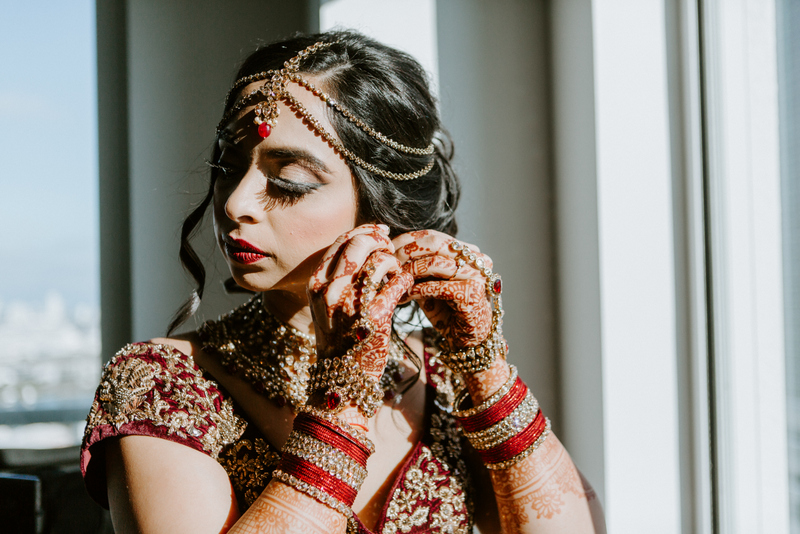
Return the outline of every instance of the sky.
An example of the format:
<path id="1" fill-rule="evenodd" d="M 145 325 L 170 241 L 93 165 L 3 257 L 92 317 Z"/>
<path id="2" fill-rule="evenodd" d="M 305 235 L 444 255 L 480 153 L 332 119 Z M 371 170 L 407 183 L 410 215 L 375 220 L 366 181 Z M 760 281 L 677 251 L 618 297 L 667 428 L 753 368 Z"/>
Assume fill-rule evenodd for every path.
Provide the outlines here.
<path id="1" fill-rule="evenodd" d="M 99 303 L 96 99 L 96 59 L 94 0 L 25 0 L 0 0 L 0 168 L 0 306 L 10 301 L 43 302 L 46 295 L 53 292 L 61 293 L 69 305 Z"/>

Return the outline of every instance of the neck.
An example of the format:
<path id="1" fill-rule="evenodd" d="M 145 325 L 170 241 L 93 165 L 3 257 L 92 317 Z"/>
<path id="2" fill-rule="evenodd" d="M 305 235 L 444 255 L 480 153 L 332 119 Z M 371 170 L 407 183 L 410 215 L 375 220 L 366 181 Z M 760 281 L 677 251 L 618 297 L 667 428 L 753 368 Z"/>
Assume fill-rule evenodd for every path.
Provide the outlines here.
<path id="1" fill-rule="evenodd" d="M 293 292 L 277 290 L 273 290 L 262 293 L 262 299 L 266 308 L 277 318 L 284 323 L 302 332 L 313 335 L 315 333 L 312 315 L 308 301 L 305 295 L 301 296 Z"/>

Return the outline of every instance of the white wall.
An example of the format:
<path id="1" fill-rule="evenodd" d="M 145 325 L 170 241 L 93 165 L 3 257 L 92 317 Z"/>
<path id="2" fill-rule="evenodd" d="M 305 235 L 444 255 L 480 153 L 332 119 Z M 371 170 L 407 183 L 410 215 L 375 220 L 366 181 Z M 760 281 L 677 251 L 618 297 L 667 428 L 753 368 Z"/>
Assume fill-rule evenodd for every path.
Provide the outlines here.
<path id="1" fill-rule="evenodd" d="M 476 244 L 493 258 L 497 270 L 504 278 L 505 333 L 510 346 L 510 356 L 552 420 L 557 433 L 562 429 L 561 407 L 558 398 L 556 279 L 553 233 L 553 181 L 551 159 L 548 11 L 546 2 L 511 0 L 488 2 L 477 0 L 439 0 L 437 14 L 441 107 L 444 124 L 451 131 L 455 144 L 455 166 L 463 183 L 463 196 L 458 210 L 459 234 L 462 239 Z"/>
<path id="2" fill-rule="evenodd" d="M 140 340 L 163 334 L 171 316 L 188 295 L 191 287 L 178 262 L 179 229 L 185 215 L 204 195 L 207 172 L 204 162 L 209 155 L 225 96 L 235 76 L 237 65 L 260 42 L 268 42 L 309 28 L 308 6 L 303 2 L 289 4 L 280 1 L 238 0 L 233 4 L 207 0 L 163 3 L 153 0 L 127 3 L 129 123 L 130 196 L 131 216 L 131 262 L 133 339 Z M 205 260 L 209 279 L 208 293 L 197 319 L 212 318 L 229 309 L 234 301 L 223 293 L 220 282 L 227 271 L 213 246 L 210 232 L 203 232 L 196 240 L 200 256 Z"/>

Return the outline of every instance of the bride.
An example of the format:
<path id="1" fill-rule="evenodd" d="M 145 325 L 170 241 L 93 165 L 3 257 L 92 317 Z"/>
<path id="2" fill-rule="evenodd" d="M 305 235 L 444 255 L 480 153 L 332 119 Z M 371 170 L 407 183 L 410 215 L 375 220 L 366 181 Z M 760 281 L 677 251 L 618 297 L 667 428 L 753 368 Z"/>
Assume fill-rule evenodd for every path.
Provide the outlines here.
<path id="1" fill-rule="evenodd" d="M 421 67 L 410 57 L 354 32 L 336 32 L 297 37 L 260 48 L 246 59 L 228 95 L 210 161 L 210 181 L 206 198 L 183 224 L 181 259 L 199 286 L 170 327 L 171 333 L 197 309 L 205 281 L 204 270 L 188 240 L 209 207 L 213 212 L 215 234 L 235 284 L 254 295 L 249 302 L 194 332 L 125 346 L 105 368 L 87 424 L 80 463 L 92 498 L 110 509 L 116 532 L 254 533 L 259 532 L 471 532 L 474 524 L 483 532 L 604 532 L 602 513 L 593 491 L 576 469 L 533 396 L 506 359 L 509 350 L 502 335 L 502 280 L 479 248 L 454 240 L 459 186 L 450 164 L 452 152 Z M 414 327 L 424 312 L 433 328 Z"/>

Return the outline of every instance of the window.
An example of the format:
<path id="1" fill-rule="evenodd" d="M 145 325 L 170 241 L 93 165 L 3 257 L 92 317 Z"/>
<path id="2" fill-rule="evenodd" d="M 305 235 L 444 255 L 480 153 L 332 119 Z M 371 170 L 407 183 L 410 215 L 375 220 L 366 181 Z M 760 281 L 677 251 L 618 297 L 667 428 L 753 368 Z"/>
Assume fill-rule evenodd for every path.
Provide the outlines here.
<path id="1" fill-rule="evenodd" d="M 780 97 L 783 217 L 784 259 L 784 291 L 786 323 L 786 349 L 789 485 L 792 534 L 800 534 L 800 179 L 800 153 L 797 149 L 800 144 L 800 3 L 790 0 L 780 0 L 778 14 L 779 93 Z"/>
<path id="2" fill-rule="evenodd" d="M 42 0 L 23 2 L 0 1 L 0 54 L 3 74 L 0 78 L 0 146 L 3 154 L 2 187 L 0 198 L 0 334 L 0 448 L 48 448 L 77 445 L 100 373 L 99 281 L 98 258 L 95 8 L 93 0 L 63 3 Z"/>

